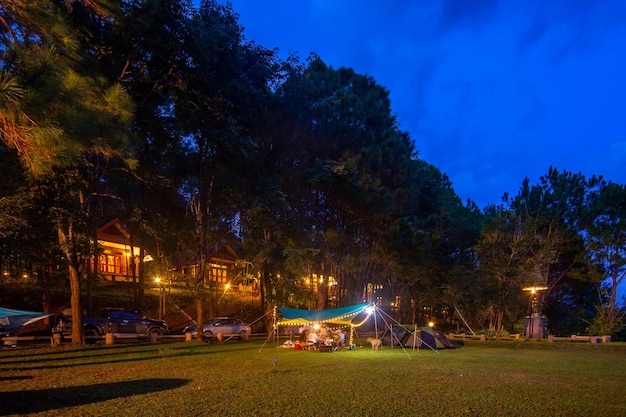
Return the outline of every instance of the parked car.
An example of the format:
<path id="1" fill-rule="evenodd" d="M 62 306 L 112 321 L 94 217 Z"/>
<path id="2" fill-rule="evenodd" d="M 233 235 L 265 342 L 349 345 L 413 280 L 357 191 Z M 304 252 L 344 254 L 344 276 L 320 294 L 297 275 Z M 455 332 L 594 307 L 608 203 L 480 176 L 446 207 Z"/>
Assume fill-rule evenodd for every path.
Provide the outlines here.
<path id="1" fill-rule="evenodd" d="M 235 318 L 229 317 L 218 317 L 206 321 L 203 325 L 203 338 L 210 339 L 217 337 L 217 333 L 227 337 L 233 336 L 233 335 L 243 339 L 249 337 L 251 330 L 249 324 Z M 195 337 L 197 334 L 197 325 L 190 325 L 184 329 L 184 333 L 190 333 Z"/>
<path id="2" fill-rule="evenodd" d="M 168 327 L 165 321 L 161 320 L 150 319 L 137 313 L 115 308 L 105 308 L 100 317 L 87 317 L 83 319 L 83 326 L 85 337 L 97 336 L 101 336 L 107 333 L 124 334 L 135 334 L 148 336 L 153 334 L 162 335 L 169 331 Z"/>

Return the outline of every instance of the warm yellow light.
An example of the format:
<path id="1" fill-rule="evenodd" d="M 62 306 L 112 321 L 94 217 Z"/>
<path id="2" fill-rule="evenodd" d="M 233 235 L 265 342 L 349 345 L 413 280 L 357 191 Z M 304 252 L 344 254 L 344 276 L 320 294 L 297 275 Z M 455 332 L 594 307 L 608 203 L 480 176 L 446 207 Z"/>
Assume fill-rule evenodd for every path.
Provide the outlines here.
<path id="1" fill-rule="evenodd" d="M 521 289 L 524 291 L 529 291 L 533 294 L 534 294 L 538 291 L 548 290 L 547 289 L 549 288 L 546 286 L 534 286 L 530 287 L 525 287 Z"/>
<path id="2" fill-rule="evenodd" d="M 433 326 L 434 328 L 434 321 L 433 323 L 432 321 L 428 323 L 428 326 L 432 328 Z"/>
<path id="3" fill-rule="evenodd" d="M 225 284 L 225 288 L 227 291 L 230 287 L 230 283 L 226 283 L 228 284 Z"/>
<path id="4" fill-rule="evenodd" d="M 161 280 L 159 277 L 156 277 L 155 279 L 155 283 L 158 284 L 160 284 Z"/>

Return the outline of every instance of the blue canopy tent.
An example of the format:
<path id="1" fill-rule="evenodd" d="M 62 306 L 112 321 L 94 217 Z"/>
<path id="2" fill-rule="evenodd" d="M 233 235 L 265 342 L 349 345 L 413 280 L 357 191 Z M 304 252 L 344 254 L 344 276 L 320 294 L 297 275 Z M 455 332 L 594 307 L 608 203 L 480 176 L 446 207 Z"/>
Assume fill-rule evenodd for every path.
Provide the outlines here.
<path id="1" fill-rule="evenodd" d="M 356 305 L 324 310 L 307 310 L 284 307 L 278 308 L 283 318 L 277 324 L 282 325 L 320 324 L 322 323 L 342 325 L 354 325 L 353 320 L 361 313 L 365 312 L 369 308 L 373 306 L 369 303 L 364 303 Z"/>
<path id="2" fill-rule="evenodd" d="M 51 316 L 52 314 L 47 313 L 12 309 L 0 307 L 0 334 L 6 334 L 14 332 L 29 324 L 45 318 Z"/>
<path id="3" fill-rule="evenodd" d="M 353 330 L 365 322 L 373 310 L 373 305 L 369 303 L 361 303 L 361 304 L 325 310 L 307 310 L 284 307 L 277 308 L 281 312 L 282 319 L 276 322 L 280 326 L 299 325 L 315 325 L 324 324 L 332 326 L 350 326 L 350 345 L 353 345 Z"/>

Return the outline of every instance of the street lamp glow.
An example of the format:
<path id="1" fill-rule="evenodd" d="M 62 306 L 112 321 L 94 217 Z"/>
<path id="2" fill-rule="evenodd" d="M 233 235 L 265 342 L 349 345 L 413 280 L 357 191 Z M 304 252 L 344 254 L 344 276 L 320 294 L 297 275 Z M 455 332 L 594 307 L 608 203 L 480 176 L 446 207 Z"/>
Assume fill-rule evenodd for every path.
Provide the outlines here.
<path id="1" fill-rule="evenodd" d="M 538 291 L 548 290 L 547 289 L 549 288 L 546 286 L 532 286 L 530 287 L 525 287 L 521 289 L 524 291 L 528 291 L 534 294 Z"/>

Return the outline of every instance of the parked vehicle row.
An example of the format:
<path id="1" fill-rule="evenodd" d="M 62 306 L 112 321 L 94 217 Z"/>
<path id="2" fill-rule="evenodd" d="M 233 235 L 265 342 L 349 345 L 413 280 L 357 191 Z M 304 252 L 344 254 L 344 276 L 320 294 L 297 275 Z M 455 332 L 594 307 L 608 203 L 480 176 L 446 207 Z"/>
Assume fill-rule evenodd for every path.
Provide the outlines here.
<path id="1" fill-rule="evenodd" d="M 238 319 L 230 317 L 217 317 L 204 322 L 202 332 L 202 338 L 209 340 L 215 338 L 219 335 L 227 337 L 237 337 L 243 339 L 247 338 L 250 335 L 251 331 L 250 325 Z M 193 337 L 197 335 L 197 325 L 190 325 L 184 329 L 184 333 L 190 333 Z"/>
<path id="2" fill-rule="evenodd" d="M 169 327 L 164 320 L 151 319 L 137 313 L 118 308 L 104 308 L 98 317 L 83 317 L 83 324 L 84 334 L 88 343 L 93 343 L 100 337 L 108 333 L 128 335 L 138 335 L 147 336 L 154 335 L 161 336 L 169 332 Z M 249 324 L 233 317 L 217 317 L 203 322 L 202 331 L 202 339 L 209 341 L 221 336 L 226 337 L 235 337 L 241 339 L 247 339 L 251 333 L 251 328 Z M 38 335 L 54 333 L 61 333 L 65 337 L 71 337 L 72 325 L 71 316 L 61 315 L 45 315 L 50 318 L 46 329 L 39 326 L 36 331 Z M 19 336 L 29 334 L 34 329 L 18 326 L 10 331 L 2 332 L 0 336 Z M 197 328 L 195 324 L 186 327 L 182 333 L 197 336 Z M 7 330 L 6 326 L 0 326 Z"/>
<path id="3" fill-rule="evenodd" d="M 83 320 L 83 327 L 85 336 L 101 336 L 107 333 L 122 334 L 157 335 L 163 335 L 169 331 L 166 321 L 160 320 L 150 319 L 137 313 L 127 311 L 122 309 L 111 308 L 107 308 L 102 311 L 101 317 L 88 317 Z"/>

